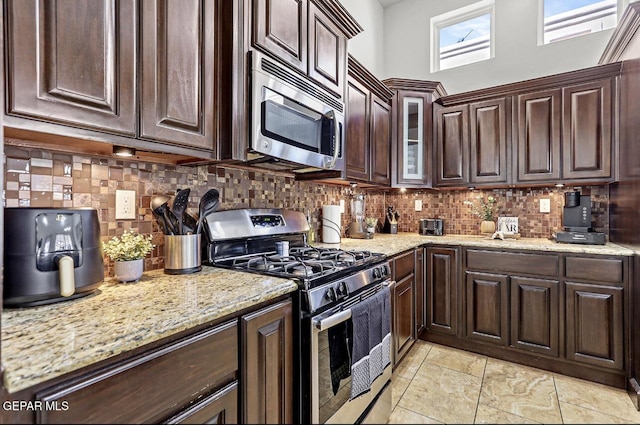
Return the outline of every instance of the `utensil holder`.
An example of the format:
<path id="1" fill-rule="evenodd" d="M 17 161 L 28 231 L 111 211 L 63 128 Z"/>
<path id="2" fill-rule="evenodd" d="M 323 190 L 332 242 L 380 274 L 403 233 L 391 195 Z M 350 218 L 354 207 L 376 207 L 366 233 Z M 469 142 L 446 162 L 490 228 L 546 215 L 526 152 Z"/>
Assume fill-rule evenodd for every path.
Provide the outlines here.
<path id="1" fill-rule="evenodd" d="M 189 235 L 165 235 L 165 266 L 164 270 L 165 274 L 170 274 L 174 275 L 181 274 L 186 274 L 198 272 L 202 269 L 201 262 L 201 253 L 200 249 L 201 243 L 201 234 L 191 234 Z"/>

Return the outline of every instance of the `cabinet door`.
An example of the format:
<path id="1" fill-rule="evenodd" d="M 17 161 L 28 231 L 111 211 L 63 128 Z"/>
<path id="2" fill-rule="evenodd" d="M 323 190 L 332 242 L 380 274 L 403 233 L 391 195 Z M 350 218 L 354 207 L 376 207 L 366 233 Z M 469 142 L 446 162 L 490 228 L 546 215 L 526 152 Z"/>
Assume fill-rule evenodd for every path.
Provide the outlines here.
<path id="1" fill-rule="evenodd" d="M 467 105 L 447 107 L 438 107 L 435 111 L 436 130 L 435 145 L 435 182 L 437 186 L 454 186 L 467 184 L 469 180 L 468 162 L 469 158 L 469 143 L 468 122 L 469 110 Z"/>
<path id="2" fill-rule="evenodd" d="M 307 10 L 308 0 L 253 0 L 252 22 L 253 28 L 253 44 L 261 48 L 303 72 L 307 73 Z"/>
<path id="3" fill-rule="evenodd" d="M 390 159 L 391 147 L 391 124 L 390 105 L 371 93 L 370 120 L 371 149 L 369 153 L 371 164 L 371 172 L 370 181 L 377 184 L 389 186 L 391 181 Z"/>
<path id="4" fill-rule="evenodd" d="M 396 131 L 397 135 L 397 184 L 401 186 L 406 185 L 422 186 L 430 184 L 431 169 L 430 164 L 430 144 L 426 142 L 431 139 L 432 131 L 432 118 L 429 94 L 414 92 L 398 91 L 396 104 L 398 109 L 395 113 L 398 119 Z"/>
<path id="5" fill-rule="evenodd" d="M 293 333 L 292 302 L 288 300 L 242 317 L 242 369 L 243 373 L 241 387 L 242 395 L 242 423 L 262 424 L 267 423 L 293 423 Z"/>
<path id="6" fill-rule="evenodd" d="M 563 179 L 609 179 L 612 175 L 612 165 L 611 161 L 612 151 L 612 80 L 607 79 L 585 84 L 563 88 Z"/>
<path id="7" fill-rule="evenodd" d="M 421 332 L 425 329 L 426 323 L 426 318 L 425 301 L 426 291 L 424 267 L 424 248 L 417 248 L 415 254 L 415 303 L 416 339 L 420 336 Z"/>
<path id="8" fill-rule="evenodd" d="M 345 173 L 347 178 L 363 181 L 368 181 L 370 166 L 369 162 L 370 152 L 369 145 L 369 134 L 370 130 L 369 121 L 369 92 L 361 83 L 349 77 L 347 87 L 346 135 L 345 147 L 346 155 L 346 168 Z"/>
<path id="9" fill-rule="evenodd" d="M 623 288 L 599 285 L 593 285 L 570 282 L 566 282 L 566 357 L 570 360 L 622 371 L 624 366 L 623 315 Z"/>
<path id="10" fill-rule="evenodd" d="M 545 354 L 558 357 L 559 353 L 559 281 L 518 277 L 511 277 L 511 345 L 517 348 L 533 352 Z"/>
<path id="11" fill-rule="evenodd" d="M 136 135 L 136 59 L 137 13 L 135 0 L 97 0 L 93 1 L 77 0 L 58 1 L 19 0 L 5 2 L 7 7 L 8 81 L 8 113 L 68 125 L 132 136 Z"/>
<path id="12" fill-rule="evenodd" d="M 394 288 L 394 315 L 393 319 L 394 341 L 394 356 L 396 363 L 401 360 L 406 353 L 410 348 L 415 340 L 415 333 L 414 294 L 414 274 L 410 275 L 397 282 Z"/>
<path id="13" fill-rule="evenodd" d="M 214 2 L 203 0 L 185 0 L 177 2 L 158 0 L 143 0 L 141 12 L 141 55 L 142 59 L 141 74 L 140 137 L 212 150 L 214 142 L 214 30 Z"/>
<path id="14" fill-rule="evenodd" d="M 517 148 L 514 153 L 514 161 L 517 165 L 517 180 L 521 182 L 557 180 L 561 177 L 560 169 L 561 105 L 561 90 L 548 90 L 517 96 L 517 112 L 516 117 L 517 133 Z"/>
<path id="15" fill-rule="evenodd" d="M 505 97 L 487 101 L 470 103 L 470 175 L 469 179 L 471 183 L 508 183 L 507 162 L 507 105 Z"/>
<path id="16" fill-rule="evenodd" d="M 456 248 L 427 248 L 427 274 L 426 278 L 427 286 L 427 321 L 426 326 L 429 331 L 452 335 L 456 335 L 458 331 L 458 252 Z"/>
<path id="17" fill-rule="evenodd" d="M 308 74 L 315 80 L 342 98 L 344 97 L 344 82 L 346 74 L 347 48 L 347 38 L 337 26 L 321 11 L 311 2 L 309 2 L 309 33 L 308 37 L 309 59 L 309 65 Z"/>
<path id="18" fill-rule="evenodd" d="M 199 401 L 188 408 L 184 411 L 176 415 L 164 422 L 170 424 L 234 424 L 238 423 L 238 384 L 236 381 Z"/>
<path id="19" fill-rule="evenodd" d="M 508 342 L 508 320 L 509 316 L 508 279 L 507 275 L 467 272 L 466 276 L 467 338 L 506 346 Z"/>

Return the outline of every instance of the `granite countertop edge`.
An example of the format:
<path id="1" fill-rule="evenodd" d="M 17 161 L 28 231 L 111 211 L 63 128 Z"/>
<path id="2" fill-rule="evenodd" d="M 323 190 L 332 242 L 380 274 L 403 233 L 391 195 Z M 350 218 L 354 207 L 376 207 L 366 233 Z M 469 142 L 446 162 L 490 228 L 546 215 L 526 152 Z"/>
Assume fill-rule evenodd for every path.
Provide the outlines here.
<path id="1" fill-rule="evenodd" d="M 183 275 L 167 275 L 161 270 L 147 271 L 137 283 L 120 283 L 108 277 L 94 294 L 73 300 L 37 307 L 4 309 L 2 313 L 2 365 L 4 369 L 4 387 L 11 394 L 179 333 L 192 328 L 228 317 L 240 311 L 293 292 L 298 288 L 297 283 L 291 280 L 257 274 L 204 266 L 201 272 Z"/>

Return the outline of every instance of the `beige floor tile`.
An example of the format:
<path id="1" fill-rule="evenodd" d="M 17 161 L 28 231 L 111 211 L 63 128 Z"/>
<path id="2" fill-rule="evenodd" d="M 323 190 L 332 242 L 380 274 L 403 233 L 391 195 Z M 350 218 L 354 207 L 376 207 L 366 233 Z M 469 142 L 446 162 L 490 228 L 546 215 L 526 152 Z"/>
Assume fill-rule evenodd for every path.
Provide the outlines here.
<path id="1" fill-rule="evenodd" d="M 435 364 L 465 373 L 470 374 L 477 377 L 482 378 L 487 358 L 483 356 L 468 352 L 443 346 L 434 345 L 427 355 L 426 361 L 431 364 Z"/>
<path id="2" fill-rule="evenodd" d="M 394 375 L 392 379 L 392 408 L 396 408 L 395 407 L 409 385 L 411 380 L 403 377 Z"/>
<path id="3" fill-rule="evenodd" d="M 640 423 L 640 413 L 636 409 L 625 390 L 574 378 L 558 374 L 554 374 L 554 378 L 559 401 L 588 409 L 597 411 L 636 423 Z"/>
<path id="4" fill-rule="evenodd" d="M 544 423 L 558 423 L 562 422 L 552 374 L 544 371 L 493 359 L 487 360 L 480 398 L 480 403 L 523 417 Z"/>
<path id="5" fill-rule="evenodd" d="M 477 424 L 537 424 L 540 423 L 527 418 L 509 413 L 483 404 L 479 404 L 476 414 L 474 423 Z"/>
<path id="6" fill-rule="evenodd" d="M 418 370 L 396 407 L 401 407 L 445 423 L 472 423 L 474 417 L 482 382 L 481 378 L 436 365 L 429 364 L 425 362 Z"/>
<path id="7" fill-rule="evenodd" d="M 621 418 L 613 416 L 597 411 L 567 403 L 560 402 L 560 407 L 564 424 L 630 424 L 635 422 L 625 420 Z"/>
<path id="8" fill-rule="evenodd" d="M 428 417 L 404 408 L 399 406 L 397 406 L 393 411 L 387 423 L 390 424 L 441 424 L 443 423 Z"/>
<path id="9" fill-rule="evenodd" d="M 416 341 L 416 342 L 409 352 L 405 356 L 394 371 L 394 376 L 401 376 L 411 380 L 414 377 L 418 369 L 432 348 L 432 344 L 422 341 Z"/>

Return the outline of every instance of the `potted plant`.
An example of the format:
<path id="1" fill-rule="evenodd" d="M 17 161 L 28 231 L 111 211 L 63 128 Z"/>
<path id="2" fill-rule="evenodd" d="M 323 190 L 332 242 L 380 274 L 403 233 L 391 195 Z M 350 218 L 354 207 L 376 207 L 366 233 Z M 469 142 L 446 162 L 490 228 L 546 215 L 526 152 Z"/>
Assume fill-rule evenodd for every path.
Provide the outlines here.
<path id="1" fill-rule="evenodd" d="M 374 233 L 377 225 L 378 219 L 374 217 L 366 217 L 365 219 L 366 229 L 367 227 L 367 232 L 372 233 Z"/>
<path id="2" fill-rule="evenodd" d="M 496 213 L 497 202 L 494 196 L 489 196 L 485 199 L 482 195 L 478 195 L 474 201 L 465 200 L 464 203 L 470 206 L 473 214 L 480 218 L 482 220 L 480 228 L 481 228 L 481 233 L 486 234 L 493 234 L 496 229 L 495 219 L 494 217 Z"/>
<path id="3" fill-rule="evenodd" d="M 138 233 L 135 230 L 131 229 L 124 232 L 120 238 L 115 236 L 107 242 L 102 242 L 103 253 L 111 259 L 114 263 L 114 273 L 116 278 L 121 282 L 135 282 L 141 278 L 144 268 L 143 258 L 150 253 L 155 246 L 152 242 L 152 235 L 145 236 Z"/>

